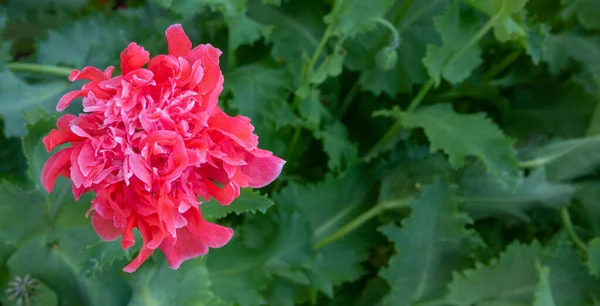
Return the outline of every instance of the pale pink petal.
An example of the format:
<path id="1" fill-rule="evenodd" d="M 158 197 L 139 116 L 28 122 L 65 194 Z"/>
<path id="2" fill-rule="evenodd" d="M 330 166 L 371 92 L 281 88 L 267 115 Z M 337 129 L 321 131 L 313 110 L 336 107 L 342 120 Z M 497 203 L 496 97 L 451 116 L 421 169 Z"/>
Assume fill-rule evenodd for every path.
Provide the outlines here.
<path id="1" fill-rule="evenodd" d="M 269 184 L 277 178 L 280 174 L 284 165 L 286 162 L 282 159 L 276 156 L 272 155 L 268 157 L 256 157 L 251 154 L 247 154 L 246 161 L 247 165 L 241 167 L 241 171 L 249 177 L 249 185 L 254 188 L 260 188 Z"/>

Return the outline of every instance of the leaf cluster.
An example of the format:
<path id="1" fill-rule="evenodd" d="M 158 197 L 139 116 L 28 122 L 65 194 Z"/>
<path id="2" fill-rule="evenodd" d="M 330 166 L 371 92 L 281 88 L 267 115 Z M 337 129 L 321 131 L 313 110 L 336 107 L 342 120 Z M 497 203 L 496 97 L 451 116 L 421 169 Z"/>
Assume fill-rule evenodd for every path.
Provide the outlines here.
<path id="1" fill-rule="evenodd" d="M 0 5 L 0 304 L 11 305 L 24 302 L 6 291 L 28 275 L 40 282 L 30 299 L 33 305 L 455 305 L 600 305 L 600 6 L 597 0 L 75 0 L 3 0 Z M 42 190 L 39 180 L 42 165 L 49 156 L 40 141 L 56 123 L 54 108 L 60 96 L 78 85 L 65 81 L 71 68 L 118 66 L 119 52 L 132 40 L 154 53 L 165 52 L 164 28 L 181 22 L 194 43 L 210 43 L 223 51 L 220 64 L 226 81 L 220 104 L 226 112 L 250 117 L 263 147 L 288 161 L 279 180 L 260 190 L 243 190 L 239 199 L 225 207 L 212 200 L 201 205 L 205 218 L 234 228 L 236 235 L 229 244 L 172 271 L 158 252 L 133 275 L 119 270 L 137 251 L 122 251 L 119 241 L 102 243 L 85 217 L 93 193 L 74 201 L 69 181 L 60 179 L 51 195 Z M 76 114 L 82 111 L 76 103 L 65 111 Z"/>

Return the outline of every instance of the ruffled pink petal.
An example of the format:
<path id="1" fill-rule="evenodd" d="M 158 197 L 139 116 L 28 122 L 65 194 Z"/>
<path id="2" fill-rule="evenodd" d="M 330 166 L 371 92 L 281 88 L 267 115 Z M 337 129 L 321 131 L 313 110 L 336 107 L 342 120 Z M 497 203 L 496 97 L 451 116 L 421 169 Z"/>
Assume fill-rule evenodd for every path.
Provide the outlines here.
<path id="1" fill-rule="evenodd" d="M 69 168 L 70 164 L 70 159 L 73 148 L 63 148 L 55 154 L 48 159 L 45 163 L 42 170 L 40 178 L 43 188 L 50 192 L 52 191 L 56 181 L 59 175 L 65 175 Z"/>
<path id="2" fill-rule="evenodd" d="M 286 161 L 276 156 L 272 155 L 268 157 L 256 157 L 251 154 L 247 154 L 246 159 L 247 165 L 241 167 L 241 171 L 249 177 L 249 185 L 254 188 L 261 188 L 271 183 L 279 176 Z"/>
<path id="3" fill-rule="evenodd" d="M 133 273 L 154 253 L 155 249 L 149 248 L 147 246 L 143 246 L 140 250 L 137 256 L 128 265 L 124 267 L 123 271 L 129 273 Z"/>
<path id="4" fill-rule="evenodd" d="M 250 123 L 250 119 L 248 117 L 240 116 L 230 117 L 222 111 L 214 113 L 208 121 L 210 128 L 218 131 L 229 137 L 247 150 L 252 150 L 258 146 L 258 135 L 253 134 L 254 128 Z"/>
<path id="5" fill-rule="evenodd" d="M 69 79 L 71 82 L 83 79 L 86 79 L 92 82 L 101 82 L 109 79 L 109 77 L 102 71 L 95 67 L 89 66 L 81 70 L 73 70 L 70 74 Z"/>
<path id="6" fill-rule="evenodd" d="M 168 27 L 165 33 L 167 38 L 169 54 L 177 57 L 180 56 L 185 56 L 189 53 L 192 48 L 192 44 L 185 32 L 180 24 L 175 24 Z"/>
<path id="7" fill-rule="evenodd" d="M 62 96 L 57 105 L 56 110 L 60 112 L 67 108 L 71 103 L 76 98 L 85 96 L 85 91 L 81 90 L 74 90 Z"/>
<path id="8" fill-rule="evenodd" d="M 161 244 L 160 248 L 165 255 L 171 269 L 177 270 L 183 262 L 206 254 L 210 248 L 219 248 L 227 244 L 230 240 L 234 233 L 232 229 L 205 221 L 200 218 L 193 218 L 188 217 L 188 220 L 192 219 L 193 223 L 189 223 L 187 227 L 177 229 L 177 239 L 168 238 Z"/>
<path id="9" fill-rule="evenodd" d="M 51 152 L 55 148 L 60 145 L 67 142 L 78 142 L 84 139 L 75 134 L 70 131 L 51 130 L 49 135 L 43 137 L 43 142 L 47 151 L 47 152 Z"/>
<path id="10" fill-rule="evenodd" d="M 114 226 L 114 222 L 110 219 L 106 219 L 98 214 L 98 213 L 94 211 L 91 218 L 92 220 L 92 224 L 95 230 L 99 237 L 106 241 L 113 241 L 117 239 L 121 235 L 121 231 Z"/>
<path id="11" fill-rule="evenodd" d="M 142 67 L 149 62 L 149 58 L 150 54 L 141 46 L 134 42 L 131 42 L 120 54 L 121 65 L 120 65 L 123 76 L 132 71 Z"/>
<path id="12" fill-rule="evenodd" d="M 219 188 L 216 184 L 209 180 L 206 180 L 206 185 L 208 189 L 209 194 L 222 205 L 228 205 L 235 199 L 240 196 L 240 188 L 235 182 L 230 182 L 224 185 L 223 188 Z"/>

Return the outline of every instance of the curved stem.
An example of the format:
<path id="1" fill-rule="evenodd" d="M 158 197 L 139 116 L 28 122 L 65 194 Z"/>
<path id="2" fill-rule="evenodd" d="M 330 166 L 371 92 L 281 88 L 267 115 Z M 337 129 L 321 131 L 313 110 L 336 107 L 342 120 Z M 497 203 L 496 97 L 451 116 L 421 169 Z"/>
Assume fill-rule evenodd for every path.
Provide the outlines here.
<path id="1" fill-rule="evenodd" d="M 484 80 L 489 82 L 495 78 L 507 68 L 516 60 L 518 59 L 521 54 L 521 50 L 515 50 L 502 59 L 498 64 L 494 65 L 494 67 L 485 74 L 483 78 Z"/>
<path id="2" fill-rule="evenodd" d="M 327 27 L 320 42 L 312 56 L 310 61 L 305 72 L 303 83 L 307 83 L 311 76 L 313 72 L 313 70 L 320 55 L 329 40 L 330 36 L 331 38 L 332 32 L 331 27 Z"/>
<path id="3" fill-rule="evenodd" d="M 402 126 L 401 118 L 399 118 L 388 130 L 363 158 L 369 159 L 383 146 L 393 139 L 396 134 L 401 130 Z M 415 97 L 411 101 L 408 107 L 407 112 L 413 112 L 420 103 L 433 86 L 435 82 L 434 78 L 430 78 L 421 88 Z"/>
<path id="4" fill-rule="evenodd" d="M 455 53 L 446 61 L 444 66 L 448 63 L 450 63 L 454 61 L 461 56 L 467 51 L 483 37 L 496 23 L 500 17 L 503 13 L 505 6 L 506 1 L 504 1 L 502 7 L 499 12 L 492 17 L 488 21 L 479 31 L 474 34 L 471 38 L 459 51 Z M 445 67 L 442 68 L 442 72 L 443 71 Z"/>
<path id="5" fill-rule="evenodd" d="M 338 115 L 339 118 L 343 117 L 348 108 L 353 100 L 360 89 L 360 85 L 357 79 L 352 87 L 344 99 L 341 106 L 340 107 Z"/>
<path id="6" fill-rule="evenodd" d="M 50 74 L 63 77 L 68 77 L 73 69 L 71 68 L 55 66 L 45 65 L 36 64 L 32 63 L 13 62 L 7 64 L 6 67 L 12 70 L 25 72 L 38 73 Z"/>
<path id="7" fill-rule="evenodd" d="M 583 241 L 577 234 L 574 229 L 569 212 L 567 207 L 563 207 L 561 210 L 561 214 L 564 226 L 568 233 L 575 246 L 587 257 L 588 251 L 586 244 Z"/>
<path id="8" fill-rule="evenodd" d="M 411 101 L 407 109 L 407 112 L 411 112 L 415 110 L 417 106 L 418 106 L 425 96 L 430 90 L 436 81 L 432 78 L 430 78 L 421 88 L 417 94 Z"/>
<path id="9" fill-rule="evenodd" d="M 400 43 L 400 36 L 398 31 L 394 25 L 387 20 L 383 18 L 372 18 L 371 20 L 381 24 L 388 28 L 390 32 L 391 34 L 392 32 L 392 41 L 390 45 L 392 48 L 397 49 Z"/>
<path id="10" fill-rule="evenodd" d="M 335 232 L 321 240 L 315 245 L 315 249 L 319 249 L 342 238 L 375 216 L 387 210 L 405 207 L 409 206 L 409 198 L 404 198 L 397 200 L 389 201 L 378 204 L 374 206 L 370 209 L 349 222 Z"/>

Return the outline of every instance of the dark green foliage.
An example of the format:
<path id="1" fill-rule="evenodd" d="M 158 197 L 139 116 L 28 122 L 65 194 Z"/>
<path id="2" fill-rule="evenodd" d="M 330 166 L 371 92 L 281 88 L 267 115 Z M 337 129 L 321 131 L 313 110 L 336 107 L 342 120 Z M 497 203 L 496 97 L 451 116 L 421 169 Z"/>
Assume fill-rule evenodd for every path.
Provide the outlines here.
<path id="1" fill-rule="evenodd" d="M 31 286 L 31 305 L 183 305 L 370 305 L 496 305 L 574 306 L 600 304 L 600 16 L 599 0 L 157 0 L 0 0 L 0 305 L 15 305 L 25 300 L 14 294 L 16 286 Z M 39 179 L 44 161 L 50 156 L 40 140 L 56 125 L 55 105 L 62 94 L 80 85 L 67 83 L 70 68 L 119 66 L 119 53 L 133 40 L 154 54 L 167 51 L 163 30 L 172 23 L 182 23 L 194 44 L 210 43 L 223 51 L 220 61 L 225 80 L 220 104 L 227 113 L 250 117 L 262 147 L 288 160 L 278 181 L 260 190 L 243 189 L 239 198 L 226 207 L 212 201 L 201 204 L 205 219 L 232 227 L 236 234 L 229 244 L 171 270 L 158 251 L 134 275 L 119 271 L 140 249 L 121 250 L 120 241 L 101 242 L 86 216 L 93 193 L 74 201 L 70 183 L 62 177 L 51 194 L 42 189 Z M 75 103 L 66 112 L 78 114 L 82 108 Z"/>

